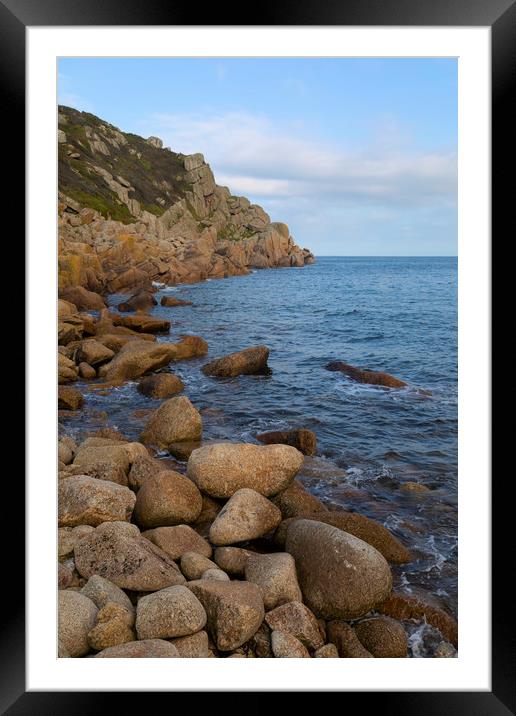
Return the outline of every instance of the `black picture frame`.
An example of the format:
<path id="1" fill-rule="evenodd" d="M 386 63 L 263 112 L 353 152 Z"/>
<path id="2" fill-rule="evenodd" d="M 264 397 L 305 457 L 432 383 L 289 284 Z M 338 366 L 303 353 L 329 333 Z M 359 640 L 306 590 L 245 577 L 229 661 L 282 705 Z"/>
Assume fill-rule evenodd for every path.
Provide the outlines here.
<path id="1" fill-rule="evenodd" d="M 24 259 L 23 233 L 25 169 L 25 33 L 27 26 L 164 25 L 262 25 L 461 26 L 490 26 L 492 34 L 492 235 L 504 249 L 504 267 L 508 264 L 505 250 L 513 232 L 509 214 L 514 204 L 514 173 L 516 113 L 513 106 L 516 62 L 516 4 L 514 0 L 351 0 L 345 3 L 334 0 L 286 0 L 282 3 L 262 0 L 253 16 L 259 23 L 246 23 L 243 6 L 230 2 L 202 6 L 200 24 L 198 8 L 165 0 L 91 0 L 79 3 L 72 0 L 0 0 L 0 87 L 3 109 L 0 113 L 4 138 L 3 157 L 9 166 L 7 191 L 10 211 L 17 216 L 17 245 Z M 504 716 L 516 711 L 516 646 L 512 593 L 505 582 L 512 577 L 514 561 L 509 552 L 512 534 L 512 502 L 505 497 L 507 483 L 513 479 L 508 469 L 497 485 L 493 480 L 492 557 L 493 581 L 492 604 L 492 692 L 374 692 L 346 694 L 345 708 L 349 709 L 350 699 L 360 698 L 360 707 L 379 708 L 390 713 L 424 716 L 428 714 L 468 714 L 472 716 Z M 17 548 L 3 550 L 3 577 L 10 576 L 3 591 L 7 599 L 0 613 L 0 712 L 15 716 L 28 713 L 41 714 L 97 713 L 100 709 L 119 705 L 120 694 L 87 692 L 25 692 L 25 606 L 22 599 L 24 579 L 23 555 L 24 531 L 18 520 L 9 530 L 8 541 Z M 492 306 L 502 310 L 501 293 L 504 281 L 500 264 L 496 269 L 492 253 Z M 9 484 L 9 500 L 18 505 L 17 512 L 23 515 L 24 487 L 20 474 Z M 492 454 L 496 455 L 509 441 L 509 421 L 493 432 Z M 139 694 L 129 693 L 134 708 L 139 708 Z"/>

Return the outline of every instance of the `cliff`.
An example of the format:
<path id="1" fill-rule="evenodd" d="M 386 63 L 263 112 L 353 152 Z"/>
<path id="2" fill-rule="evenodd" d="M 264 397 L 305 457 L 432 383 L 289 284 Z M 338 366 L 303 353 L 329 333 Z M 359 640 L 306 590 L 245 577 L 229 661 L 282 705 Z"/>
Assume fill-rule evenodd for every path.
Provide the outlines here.
<path id="1" fill-rule="evenodd" d="M 58 135 L 59 179 L 58 227 L 59 289 L 80 285 L 97 292 L 123 291 L 147 285 L 154 281 L 168 284 L 197 282 L 204 279 L 246 274 L 254 268 L 303 266 L 315 260 L 311 252 L 296 245 L 285 223 L 271 222 L 267 212 L 244 197 L 233 196 L 227 187 L 217 185 L 211 170 L 201 154 L 186 155 L 174 152 L 154 136 L 147 139 L 120 130 L 91 114 L 60 106 Z"/>

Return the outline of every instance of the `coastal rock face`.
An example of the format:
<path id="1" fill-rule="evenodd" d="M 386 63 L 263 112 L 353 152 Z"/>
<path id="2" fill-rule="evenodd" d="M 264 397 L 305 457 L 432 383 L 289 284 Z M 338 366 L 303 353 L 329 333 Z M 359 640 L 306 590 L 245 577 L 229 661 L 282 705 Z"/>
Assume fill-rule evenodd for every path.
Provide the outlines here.
<path id="1" fill-rule="evenodd" d="M 393 388 L 405 387 L 407 384 L 403 381 L 387 373 L 358 368 L 345 363 L 341 361 L 333 361 L 325 366 L 328 371 L 338 371 L 344 373 L 357 382 L 374 385 L 378 385 Z"/>
<path id="2" fill-rule="evenodd" d="M 138 492 L 134 509 L 134 519 L 141 527 L 150 528 L 165 526 L 171 526 L 194 522 L 200 514 L 202 507 L 202 499 L 198 489 L 187 477 L 171 470 L 164 470 L 147 478 Z"/>
<path id="3" fill-rule="evenodd" d="M 101 310 L 102 304 L 76 291 L 106 292 L 149 290 L 153 281 L 170 285 L 247 274 L 251 268 L 302 266 L 314 262 L 313 254 L 295 244 L 286 224 L 272 222 L 264 210 L 243 197 L 232 196 L 226 187 L 217 186 L 211 169 L 200 154 L 184 156 L 133 134 L 126 134 L 96 116 L 60 106 L 59 179 L 59 285 L 62 297 L 78 306 L 80 310 Z M 123 168 L 123 176 L 113 169 L 114 157 Z M 131 309 L 146 306 L 131 298 L 128 302 Z"/>
<path id="4" fill-rule="evenodd" d="M 234 377 L 239 375 L 258 374 L 265 374 L 270 372 L 267 363 L 269 353 L 269 349 L 265 346 L 260 346 L 249 348 L 214 360 L 202 367 L 202 371 L 207 375 L 215 377 Z"/>
<path id="5" fill-rule="evenodd" d="M 402 564 L 411 561 L 411 554 L 404 545 L 381 524 L 360 514 L 343 511 L 317 511 L 298 514 L 295 519 L 308 519 L 334 526 L 368 543 L 380 552 L 388 562 L 395 564 Z M 289 526 L 293 523 L 294 519 L 285 519 L 275 533 L 275 540 L 278 545 L 284 545 Z"/>
<path id="6" fill-rule="evenodd" d="M 97 526 L 103 522 L 129 520 L 132 514 L 136 499 L 134 493 L 126 487 L 110 482 L 101 480 L 86 476 L 72 476 L 59 482 L 58 493 L 58 518 L 60 527 L 73 527 L 79 525 Z"/>
<path id="7" fill-rule="evenodd" d="M 267 497 L 276 494 L 287 487 L 300 469 L 303 461 L 303 455 L 293 447 L 281 445 L 261 446 L 242 443 L 219 443 L 205 446 L 193 451 L 188 461 L 187 474 L 196 483 L 200 490 L 215 498 L 230 498 L 238 489 L 249 488 Z"/>
<path id="8" fill-rule="evenodd" d="M 94 532 L 86 536 L 77 543 L 74 550 L 76 568 L 81 576 L 88 579 L 94 575 L 99 575 L 109 580 L 122 589 L 128 589 L 136 591 L 153 591 L 179 584 L 184 584 L 185 580 L 174 561 L 165 553 L 146 539 L 141 536 L 137 527 L 126 523 L 114 522 L 100 524 Z"/>
<path id="9" fill-rule="evenodd" d="M 201 630 L 206 624 L 206 613 L 202 605 L 192 592 L 185 586 L 178 585 L 161 590 L 140 598 L 137 608 L 136 623 L 136 631 L 139 639 L 168 638 L 187 636 Z"/>
<path id="10" fill-rule="evenodd" d="M 202 419 L 199 413 L 186 396 L 180 396 L 165 401 L 151 417 L 147 423 L 142 435 L 143 442 L 154 445 L 160 449 L 166 449 L 172 444 L 180 442 L 200 440 L 202 433 Z"/>
<path id="11" fill-rule="evenodd" d="M 281 513 L 279 509 L 259 493 L 250 489 L 244 488 L 236 491 L 218 514 L 210 529 L 209 537 L 212 544 L 217 545 L 228 545 L 254 539 L 262 536 L 275 529 L 281 520 Z"/>
<path id="12" fill-rule="evenodd" d="M 219 651 L 233 651 L 250 639 L 258 629 L 263 620 L 264 614 L 263 602 L 260 587 L 246 582 L 225 582 L 213 580 L 200 580 L 189 582 L 188 586 L 203 605 L 207 615 L 208 629 Z"/>
<path id="13" fill-rule="evenodd" d="M 295 559 L 299 581 L 306 604 L 316 615 L 326 619 L 352 619 L 362 616 L 386 599 L 392 589 L 392 576 L 388 564 L 383 556 L 375 549 L 360 539 L 329 525 L 305 519 L 300 519 L 293 522 L 288 528 L 285 548 Z"/>
<path id="14" fill-rule="evenodd" d="M 272 431 L 256 435 L 256 439 L 261 442 L 267 444 L 284 444 L 293 446 L 305 455 L 311 456 L 316 454 L 317 446 L 317 439 L 315 433 L 305 428 L 280 431 Z"/>
<path id="15" fill-rule="evenodd" d="M 60 590 L 58 596 L 58 639 L 70 657 L 78 657 L 86 655 L 90 649 L 88 641 L 88 632 L 94 627 L 98 610 L 94 603 L 86 596 L 76 591 L 70 590 Z"/>

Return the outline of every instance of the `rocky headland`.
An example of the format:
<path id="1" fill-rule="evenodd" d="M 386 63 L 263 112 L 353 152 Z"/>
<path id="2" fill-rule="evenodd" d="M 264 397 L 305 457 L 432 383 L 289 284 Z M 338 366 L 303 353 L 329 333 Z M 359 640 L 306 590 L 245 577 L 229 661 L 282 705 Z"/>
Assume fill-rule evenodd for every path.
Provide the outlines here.
<path id="1" fill-rule="evenodd" d="M 256 443 L 205 441 L 202 414 L 185 393 L 185 386 L 173 370 L 177 362 L 198 358 L 207 380 L 227 380 L 268 373 L 268 346 L 244 346 L 235 354 L 209 357 L 209 346 L 203 337 L 189 335 L 169 342 L 170 321 L 154 315 L 156 284 L 177 284 L 243 274 L 254 268 L 303 266 L 313 261 L 312 253 L 295 245 L 285 224 L 272 223 L 263 209 L 217 185 L 202 155 L 183 156 L 163 147 L 159 139 L 126 134 L 91 115 L 62 107 L 59 116 L 59 199 L 58 404 L 61 417 L 81 413 L 86 391 L 110 391 L 128 381 L 136 381 L 141 396 L 162 402 L 147 414 L 138 440 L 132 441 L 111 426 L 73 438 L 62 425 L 58 445 L 58 535 L 59 657 L 112 658 L 404 658 L 410 654 L 407 624 L 427 621 L 442 636 L 433 656 L 455 656 L 457 624 L 440 608 L 393 589 L 392 566 L 410 562 L 412 552 L 382 524 L 355 511 L 339 510 L 308 491 L 298 477 L 305 460 L 317 452 L 317 436 L 303 426 L 255 435 Z M 107 307 L 106 296 L 126 291 L 128 297 L 114 310 Z M 181 312 L 182 300 L 165 295 L 160 304 Z"/>

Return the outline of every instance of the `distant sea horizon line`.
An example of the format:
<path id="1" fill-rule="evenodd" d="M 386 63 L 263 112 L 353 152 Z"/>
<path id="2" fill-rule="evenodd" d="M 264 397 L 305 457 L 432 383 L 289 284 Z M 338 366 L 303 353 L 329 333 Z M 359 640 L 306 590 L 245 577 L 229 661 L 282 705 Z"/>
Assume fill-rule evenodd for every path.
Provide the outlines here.
<path id="1" fill-rule="evenodd" d="M 317 258 L 402 258 L 421 259 L 444 258 L 458 258 L 458 254 L 442 255 L 402 255 L 380 254 L 369 255 L 349 254 L 344 255 L 334 254 L 313 254 Z"/>

